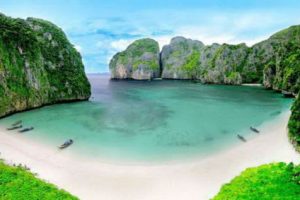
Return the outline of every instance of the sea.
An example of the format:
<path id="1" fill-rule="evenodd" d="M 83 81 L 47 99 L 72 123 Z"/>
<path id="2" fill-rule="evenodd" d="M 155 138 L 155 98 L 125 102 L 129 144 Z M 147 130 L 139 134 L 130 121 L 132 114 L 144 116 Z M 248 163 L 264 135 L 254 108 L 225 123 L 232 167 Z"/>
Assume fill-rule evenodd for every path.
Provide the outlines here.
<path id="1" fill-rule="evenodd" d="M 102 158 L 128 162 L 149 161 L 167 161 L 197 157 L 206 157 L 244 142 L 237 138 L 238 134 L 248 140 L 260 135 L 251 131 L 250 127 L 259 127 L 264 123 L 274 119 L 291 108 L 292 99 L 285 98 L 279 93 L 256 86 L 236 86 L 203 84 L 190 81 L 170 80 L 140 81 L 127 80 L 111 81 L 109 75 L 92 74 L 88 76 L 92 86 L 92 95 L 89 101 L 53 105 L 15 114 L 0 120 L 0 125 L 8 127 L 15 121 L 22 120 L 24 128 L 33 126 L 35 130 L 23 133 L 22 137 L 56 148 L 66 140 L 73 139 L 75 143 L 63 151 L 90 158 Z M 10 131 L 9 134 L 22 134 L 17 131 Z"/>

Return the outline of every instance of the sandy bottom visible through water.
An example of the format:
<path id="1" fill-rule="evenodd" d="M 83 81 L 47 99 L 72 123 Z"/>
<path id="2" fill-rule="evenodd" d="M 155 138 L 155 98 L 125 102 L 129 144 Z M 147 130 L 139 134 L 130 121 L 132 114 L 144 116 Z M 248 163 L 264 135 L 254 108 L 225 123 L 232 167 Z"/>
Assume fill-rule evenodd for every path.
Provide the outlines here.
<path id="1" fill-rule="evenodd" d="M 37 142 L 33 142 L 19 134 L 13 134 L 5 130 L 4 127 L 0 128 L 0 147 L 1 157 L 8 163 L 21 163 L 26 165 L 41 178 L 50 182 L 66 190 L 82 199 L 91 200 L 95 199 L 116 200 L 180 200 L 184 199 L 189 200 L 206 200 L 212 198 L 219 190 L 222 185 L 230 180 L 246 168 L 272 162 L 279 162 L 279 161 L 300 163 L 300 154 L 297 154 L 288 140 L 286 127 L 291 112 L 285 112 L 273 120 L 265 123 L 260 127 L 261 133 L 247 142 L 236 145 L 231 148 L 204 158 L 180 161 L 169 163 L 157 164 L 133 164 L 106 162 L 96 159 L 89 159 L 82 157 L 76 157 L 67 151 L 60 151 L 55 147 L 48 146 Z"/>

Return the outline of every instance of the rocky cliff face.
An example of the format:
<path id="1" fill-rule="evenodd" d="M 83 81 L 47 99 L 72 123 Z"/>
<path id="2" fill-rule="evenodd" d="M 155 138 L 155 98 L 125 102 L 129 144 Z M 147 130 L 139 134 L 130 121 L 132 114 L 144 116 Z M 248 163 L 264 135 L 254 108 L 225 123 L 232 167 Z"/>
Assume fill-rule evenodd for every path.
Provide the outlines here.
<path id="1" fill-rule="evenodd" d="M 242 84 L 242 72 L 244 69 L 244 63 L 247 58 L 248 54 L 248 48 L 245 44 L 233 45 L 227 45 L 229 44 L 218 45 L 216 44 L 211 46 L 206 47 L 203 52 L 200 52 L 202 56 L 200 57 L 199 66 L 198 66 L 200 73 L 199 79 L 204 83 L 212 83 L 233 84 Z"/>
<path id="2" fill-rule="evenodd" d="M 110 62 L 109 66 L 111 73 L 111 79 L 126 79 L 147 80 L 159 77 L 160 75 L 160 56 L 159 47 L 158 43 L 154 40 L 150 39 L 142 39 L 136 41 L 129 46 L 125 51 L 118 53 L 114 56 Z"/>
<path id="3" fill-rule="evenodd" d="M 300 84 L 300 26 L 292 26 L 273 35 L 269 39 L 257 44 L 253 46 L 254 56 L 254 65 L 258 66 L 258 65 L 262 66 L 263 78 L 263 83 L 266 87 L 271 88 L 275 90 L 282 90 L 290 92 L 295 95 L 298 93 Z"/>
<path id="4" fill-rule="evenodd" d="M 202 42 L 194 40 L 183 38 L 185 37 L 176 37 L 172 39 L 170 44 L 163 47 L 161 54 L 161 62 L 163 70 L 162 73 L 162 77 L 168 79 L 192 79 L 197 76 L 197 72 L 194 66 L 197 66 L 200 54 L 199 53 L 202 48 L 204 48 L 204 44 Z"/>
<path id="5" fill-rule="evenodd" d="M 248 48 L 245 44 L 232 45 L 226 44 L 216 44 L 205 46 L 202 42 L 181 37 L 176 37 L 171 40 L 170 44 L 163 47 L 160 58 L 160 66 L 157 66 L 158 61 L 152 61 L 154 68 L 162 70 L 161 77 L 167 79 L 194 79 L 199 80 L 204 83 L 229 84 L 256 83 L 263 83 L 267 88 L 271 88 L 275 90 L 283 90 L 295 95 L 299 92 L 300 74 L 300 26 L 293 26 L 275 34 L 268 39 Z M 150 52 L 141 47 L 147 46 L 149 39 L 144 40 L 139 40 L 132 44 L 126 51 L 119 53 L 113 57 L 110 66 L 112 78 L 123 78 L 142 79 L 155 77 L 159 74 L 159 70 L 153 72 L 152 68 L 148 66 L 151 64 L 145 64 L 145 59 L 143 55 Z M 156 44 L 154 55 L 151 58 L 158 56 L 158 44 L 151 39 L 151 43 Z"/>
<path id="6" fill-rule="evenodd" d="M 185 39 L 180 36 L 180 42 L 176 42 L 178 37 L 173 39 L 170 44 L 164 47 L 162 51 L 162 78 L 191 79 L 197 79 L 204 83 L 238 84 L 245 83 L 253 83 L 262 82 L 267 88 L 271 88 L 275 90 L 285 90 L 296 94 L 299 89 L 296 84 L 300 82 L 299 77 L 300 77 L 299 70 L 300 26 L 293 26 L 274 35 L 268 39 L 255 45 L 252 47 L 248 47 L 244 44 L 234 45 L 222 44 L 224 45 L 214 44 L 209 46 L 199 45 L 201 42 Z"/>
<path id="7" fill-rule="evenodd" d="M 246 58 L 248 54 L 248 48 L 245 44 L 237 45 L 232 45 L 222 44 L 224 45 L 215 44 L 208 46 L 204 46 L 201 42 L 194 40 L 186 39 L 182 37 L 177 37 L 172 39 L 170 44 L 163 47 L 161 55 L 163 73 L 162 71 L 162 78 L 175 79 L 197 79 L 204 83 L 213 83 L 236 84 L 241 84 L 242 82 L 241 72 Z"/>
<path id="8" fill-rule="evenodd" d="M 84 68 L 80 55 L 70 43 L 61 29 L 49 22 L 40 19 L 28 18 L 27 20 L 10 18 L 0 13 L 0 117 L 4 116 L 11 113 L 38 107 L 43 105 L 66 101 L 83 100 L 90 98 L 90 85 L 84 72 Z"/>

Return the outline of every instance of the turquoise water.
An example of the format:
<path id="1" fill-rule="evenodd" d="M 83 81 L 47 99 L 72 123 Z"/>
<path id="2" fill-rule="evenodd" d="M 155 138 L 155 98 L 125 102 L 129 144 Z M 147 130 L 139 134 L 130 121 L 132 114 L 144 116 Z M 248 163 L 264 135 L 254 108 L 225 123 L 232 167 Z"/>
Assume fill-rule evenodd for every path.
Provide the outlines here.
<path id="1" fill-rule="evenodd" d="M 16 114 L 0 120 L 0 125 L 7 126 L 16 120 L 23 120 L 25 125 L 35 127 L 34 131 L 23 133 L 24 137 L 50 144 L 55 148 L 67 139 L 72 138 L 76 142 L 67 151 L 77 154 L 94 157 L 105 157 L 113 159 L 144 160 L 170 160 L 176 158 L 189 158 L 195 156 L 206 156 L 241 142 L 236 138 L 237 132 L 246 138 L 250 138 L 256 135 L 249 130 L 249 126 L 258 126 L 267 121 L 272 119 L 290 107 L 292 100 L 284 98 L 279 94 L 259 87 L 208 85 L 198 84 L 186 81 L 160 81 L 148 82 L 126 81 L 109 81 L 107 76 L 93 75 L 89 77 L 93 86 L 92 101 L 49 106 L 26 112 Z M 15 130 L 10 134 L 18 134 Z"/>

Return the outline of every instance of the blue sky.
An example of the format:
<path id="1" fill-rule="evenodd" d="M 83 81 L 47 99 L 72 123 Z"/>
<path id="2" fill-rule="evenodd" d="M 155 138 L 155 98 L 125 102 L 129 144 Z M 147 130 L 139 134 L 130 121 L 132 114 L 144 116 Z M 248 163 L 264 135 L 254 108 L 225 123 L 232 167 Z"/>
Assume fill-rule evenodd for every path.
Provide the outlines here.
<path id="1" fill-rule="evenodd" d="M 108 63 L 111 57 L 117 52 L 125 49 L 128 44 L 137 39 L 146 37 L 150 37 L 159 41 L 161 47 L 169 42 L 172 37 L 179 35 L 194 39 L 200 40 L 206 44 L 210 44 L 214 42 L 235 44 L 245 42 L 250 45 L 267 38 L 276 31 L 293 25 L 300 24 L 300 0 L 253 0 L 249 1 L 225 0 L 211 0 L 209 1 L 197 0 L 110 0 L 11 0 L 0 0 L 0 12 L 13 17 L 36 17 L 49 20 L 61 27 L 66 33 L 70 40 L 82 55 L 87 73 L 108 72 Z"/>

